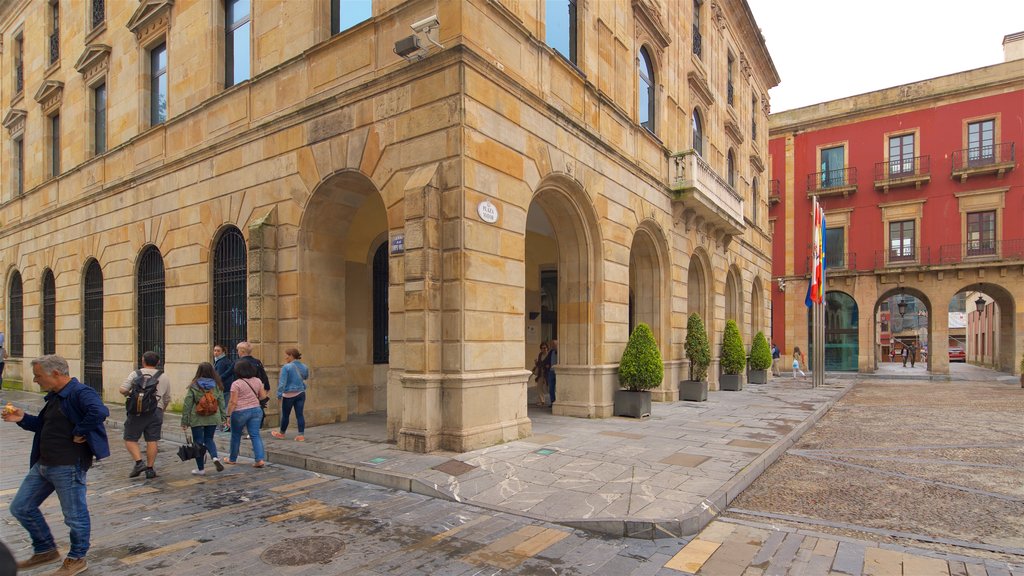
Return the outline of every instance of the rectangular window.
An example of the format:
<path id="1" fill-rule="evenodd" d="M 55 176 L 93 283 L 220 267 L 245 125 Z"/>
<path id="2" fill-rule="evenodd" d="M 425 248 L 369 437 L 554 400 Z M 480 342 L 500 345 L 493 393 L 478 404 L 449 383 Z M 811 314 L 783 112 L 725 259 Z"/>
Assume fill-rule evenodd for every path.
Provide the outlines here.
<path id="1" fill-rule="evenodd" d="M 14 39 L 14 51 L 13 55 L 14 61 L 14 89 L 15 94 L 21 94 L 24 88 L 24 68 L 23 51 L 24 49 L 23 36 L 20 35 Z"/>
<path id="2" fill-rule="evenodd" d="M 729 106 L 733 106 L 734 100 L 734 86 L 733 79 L 734 57 L 730 52 L 727 56 L 727 103 Z"/>
<path id="3" fill-rule="evenodd" d="M 757 100 L 756 95 L 752 95 L 751 102 L 751 138 L 756 140 L 757 136 Z"/>
<path id="4" fill-rule="evenodd" d="M 702 58 L 702 39 L 700 29 L 701 31 L 701 10 L 702 0 L 694 0 L 693 5 L 692 43 L 692 52 L 698 58 Z"/>
<path id="5" fill-rule="evenodd" d="M 845 231 L 844 227 L 826 227 L 825 238 L 826 260 L 826 268 L 831 269 L 841 269 L 845 268 Z"/>
<path id="6" fill-rule="evenodd" d="M 980 165 L 994 162 L 995 150 L 994 133 L 995 119 L 989 119 L 983 121 L 968 123 L 968 161 L 970 165 Z"/>
<path id="7" fill-rule="evenodd" d="M 546 0 L 546 43 L 573 64 L 577 64 L 576 44 L 577 40 L 577 0 Z"/>
<path id="8" fill-rule="evenodd" d="M 251 71 L 250 66 L 250 0 L 226 0 L 225 9 L 225 31 L 226 35 L 225 54 L 225 87 L 229 87 L 249 79 Z"/>
<path id="9" fill-rule="evenodd" d="M 168 85 L 167 80 L 167 59 L 166 44 L 162 43 L 150 50 L 150 125 L 154 126 L 166 122 L 167 114 Z"/>
<path id="10" fill-rule="evenodd" d="M 14 174 L 14 188 L 15 194 L 19 196 L 24 193 L 24 142 L 23 138 L 19 138 L 13 141 L 13 157 L 14 164 L 13 168 Z"/>
<path id="11" fill-rule="evenodd" d="M 61 172 L 60 163 L 60 114 L 50 117 L 50 174 L 53 178 L 59 176 Z"/>
<path id="12" fill-rule="evenodd" d="M 93 115 L 94 123 L 93 130 L 94 154 L 103 154 L 106 150 L 106 104 L 107 96 L 105 83 L 99 85 L 93 89 Z"/>
<path id="13" fill-rule="evenodd" d="M 59 2 L 55 1 L 50 4 L 51 14 L 51 20 L 49 40 L 49 64 L 51 65 L 57 62 L 59 58 L 59 41 L 60 17 Z"/>
<path id="14" fill-rule="evenodd" d="M 845 185 L 844 169 L 845 167 L 845 154 L 844 145 L 821 150 L 821 188 L 827 188 L 841 186 Z"/>
<path id="15" fill-rule="evenodd" d="M 889 222 L 889 261 L 910 261 L 914 260 L 916 256 L 915 243 L 915 220 Z"/>
<path id="16" fill-rule="evenodd" d="M 906 134 L 904 135 L 889 137 L 889 174 L 893 176 L 900 175 L 910 175 L 914 173 L 914 134 Z"/>
<path id="17" fill-rule="evenodd" d="M 96 28 L 105 21 L 105 0 L 92 0 L 91 21 L 92 30 Z"/>
<path id="18" fill-rule="evenodd" d="M 371 18 L 372 16 L 372 0 L 331 0 L 331 34 L 335 35 Z"/>
<path id="19" fill-rule="evenodd" d="M 982 212 L 967 213 L 967 248 L 966 252 L 968 256 L 985 255 L 995 254 L 996 229 L 995 224 L 996 211 L 986 211 Z"/>

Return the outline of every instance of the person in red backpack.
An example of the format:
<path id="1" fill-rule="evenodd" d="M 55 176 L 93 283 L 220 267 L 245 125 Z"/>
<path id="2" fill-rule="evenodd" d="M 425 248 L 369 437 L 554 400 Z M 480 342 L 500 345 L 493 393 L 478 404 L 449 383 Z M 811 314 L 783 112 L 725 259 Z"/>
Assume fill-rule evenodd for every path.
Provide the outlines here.
<path id="1" fill-rule="evenodd" d="M 142 356 L 142 368 L 131 372 L 119 388 L 119 392 L 128 398 L 126 405 L 126 417 L 123 436 L 126 448 L 136 463 L 128 476 L 133 479 L 144 472 L 147 479 L 157 478 L 154 467 L 161 435 L 164 411 L 170 403 L 170 378 L 159 368 L 160 358 L 155 352 L 147 351 Z M 139 444 L 141 436 L 146 440 L 146 462 L 143 462 Z M 139 392 L 139 388 L 150 388 L 152 378 L 156 379 L 155 388 L 152 395 Z"/>
<path id="2" fill-rule="evenodd" d="M 181 423 L 181 428 L 187 431 L 190 427 L 194 443 L 205 447 L 217 471 L 223 471 L 224 467 L 218 456 L 215 440 L 215 433 L 217 426 L 224 423 L 226 418 L 226 407 L 222 383 L 213 365 L 208 362 L 203 362 L 198 365 L 196 374 L 184 396 Z M 200 476 L 205 475 L 205 453 L 195 458 L 197 466 L 191 473 Z"/>

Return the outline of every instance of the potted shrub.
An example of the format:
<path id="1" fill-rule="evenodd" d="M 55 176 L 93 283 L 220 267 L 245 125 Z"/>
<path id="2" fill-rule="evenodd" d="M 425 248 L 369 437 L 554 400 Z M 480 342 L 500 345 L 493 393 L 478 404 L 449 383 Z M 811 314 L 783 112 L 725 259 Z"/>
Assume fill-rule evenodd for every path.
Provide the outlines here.
<path id="1" fill-rule="evenodd" d="M 722 373 L 721 382 L 721 390 L 738 391 L 743 388 L 742 373 L 746 363 L 746 359 L 741 337 L 735 321 L 730 319 L 726 324 L 723 337 L 721 360 Z"/>
<path id="2" fill-rule="evenodd" d="M 660 385 L 663 379 L 664 369 L 660 352 L 650 327 L 644 323 L 640 323 L 634 328 L 622 356 L 619 367 L 619 382 L 626 389 L 616 391 L 614 398 L 615 415 L 628 416 L 639 418 L 650 416 L 651 396 L 650 390 Z"/>
<path id="3" fill-rule="evenodd" d="M 1021 373 L 1020 378 L 1021 388 L 1024 388 L 1024 357 L 1022 357 L 1021 362 L 1019 367 Z"/>
<path id="4" fill-rule="evenodd" d="M 771 352 L 768 341 L 763 332 L 759 331 L 755 336 L 753 340 L 750 352 L 750 362 L 748 376 L 748 381 L 753 384 L 763 384 L 767 382 L 767 373 L 772 363 Z"/>
<path id="5" fill-rule="evenodd" d="M 699 314 L 693 313 L 688 317 L 687 328 L 687 334 L 684 346 L 685 351 L 690 363 L 690 379 L 681 381 L 679 396 L 680 400 L 695 401 L 706 401 L 708 388 L 707 379 L 707 371 L 711 361 L 709 342 L 704 324 Z"/>

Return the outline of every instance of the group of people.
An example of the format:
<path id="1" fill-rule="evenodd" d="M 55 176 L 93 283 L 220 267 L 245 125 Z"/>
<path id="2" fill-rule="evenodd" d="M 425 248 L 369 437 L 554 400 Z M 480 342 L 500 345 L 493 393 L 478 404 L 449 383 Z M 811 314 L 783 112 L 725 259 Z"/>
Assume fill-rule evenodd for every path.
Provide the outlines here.
<path id="1" fill-rule="evenodd" d="M 10 505 L 11 513 L 31 535 L 33 556 L 16 564 L 20 571 L 59 560 L 61 556 L 40 508 L 48 496 L 56 491 L 66 525 L 70 528 L 70 550 L 54 576 L 72 576 L 86 570 L 91 526 L 86 499 L 86 474 L 94 461 L 111 455 L 105 424 L 110 412 L 96 391 L 70 375 L 68 362 L 62 356 L 46 355 L 31 361 L 34 382 L 45 392 L 43 409 L 36 415 L 27 414 L 24 410 L 9 404 L 0 411 L 0 418 L 34 433 L 30 458 L 30 469 Z M 195 475 L 204 475 L 207 452 L 218 472 L 237 463 L 243 431 L 247 432 L 253 447 L 255 468 L 264 468 L 266 455 L 260 432 L 270 391 L 269 379 L 262 362 L 252 356 L 252 347 L 247 341 L 237 344 L 238 360 L 232 363 L 221 345 L 214 346 L 214 362 L 201 362 L 183 397 L 181 429 L 189 431 L 196 445 L 205 447 L 196 458 Z M 135 461 L 128 477 L 157 478 L 155 465 L 165 412 L 171 401 L 171 379 L 159 368 L 161 360 L 157 353 L 148 350 L 141 356 L 142 367 L 131 372 L 118 389 L 127 398 L 123 437 L 126 449 Z M 309 372 L 298 348 L 286 348 L 276 393 L 281 405 L 280 427 L 270 433 L 276 438 L 284 439 L 294 410 L 298 429 L 297 441 L 304 441 L 305 422 L 303 413 Z M 220 460 L 214 438 L 218 426 L 231 433 L 229 459 Z M 146 443 L 143 457 L 140 439 Z"/>
<path id="2" fill-rule="evenodd" d="M 917 359 L 918 349 L 916 345 L 912 343 L 908 344 L 903 344 L 900 351 L 898 353 L 902 360 L 903 367 L 906 367 L 909 359 L 911 367 L 914 367 Z M 892 351 L 892 361 L 895 362 L 895 356 L 897 352 L 894 347 Z"/>
<path id="3" fill-rule="evenodd" d="M 553 339 L 549 342 L 541 342 L 539 352 L 532 370 L 532 377 L 535 382 L 538 395 L 537 406 L 544 407 L 554 404 L 556 397 L 556 376 L 554 366 L 558 364 L 558 339 Z"/>
<path id="4" fill-rule="evenodd" d="M 793 353 L 792 372 L 793 379 L 797 377 L 798 372 L 802 378 L 807 376 L 800 366 L 806 366 L 806 361 L 803 353 L 799 347 L 794 347 Z M 779 363 L 781 359 L 781 351 L 773 341 L 770 348 L 772 359 L 772 372 L 773 376 L 780 376 Z"/>

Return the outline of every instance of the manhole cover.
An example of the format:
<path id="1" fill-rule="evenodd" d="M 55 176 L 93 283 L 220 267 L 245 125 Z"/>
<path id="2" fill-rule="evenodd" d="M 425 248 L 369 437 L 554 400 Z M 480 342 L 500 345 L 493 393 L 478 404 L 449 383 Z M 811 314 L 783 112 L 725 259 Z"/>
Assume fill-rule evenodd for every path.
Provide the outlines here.
<path id="1" fill-rule="evenodd" d="M 326 564 L 330 562 L 345 549 L 345 544 L 338 538 L 326 536 L 310 536 L 299 539 L 286 539 L 266 549 L 260 556 L 261 560 L 267 564 L 277 566 L 299 566 L 311 564 Z"/>

